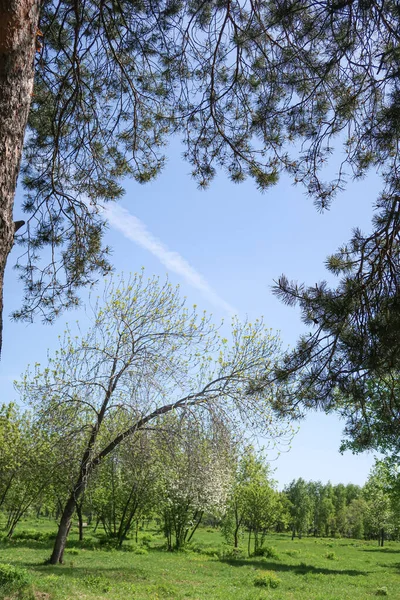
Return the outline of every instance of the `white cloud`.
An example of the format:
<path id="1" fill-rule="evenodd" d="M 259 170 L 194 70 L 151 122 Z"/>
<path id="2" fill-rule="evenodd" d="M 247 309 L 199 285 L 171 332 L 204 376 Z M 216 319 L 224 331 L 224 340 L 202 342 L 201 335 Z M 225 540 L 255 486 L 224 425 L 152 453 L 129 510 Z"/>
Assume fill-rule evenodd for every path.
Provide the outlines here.
<path id="1" fill-rule="evenodd" d="M 166 268 L 182 277 L 191 286 L 200 291 L 207 300 L 230 314 L 237 314 L 238 311 L 216 293 L 203 276 L 194 268 L 177 252 L 171 250 L 160 240 L 153 235 L 142 221 L 133 215 L 127 210 L 115 204 L 109 204 L 104 207 L 102 212 L 112 227 L 120 231 L 124 236 L 148 251 L 156 257 Z"/>

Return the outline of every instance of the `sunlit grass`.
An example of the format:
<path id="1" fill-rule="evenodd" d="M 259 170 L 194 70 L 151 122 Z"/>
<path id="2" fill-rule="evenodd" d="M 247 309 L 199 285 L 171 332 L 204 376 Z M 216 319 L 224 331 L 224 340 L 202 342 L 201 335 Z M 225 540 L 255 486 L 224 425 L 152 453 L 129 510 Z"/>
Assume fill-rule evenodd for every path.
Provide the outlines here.
<path id="1" fill-rule="evenodd" d="M 43 565 L 50 553 L 51 543 L 47 541 L 20 540 L 10 543 L 3 542 L 0 547 L 0 562 L 5 562 L 28 569 L 38 599 L 61 600 L 83 599 L 136 600 L 182 599 L 249 600 L 364 600 L 385 595 L 389 598 L 400 599 L 400 543 L 389 543 L 381 550 L 376 542 L 342 539 L 305 538 L 292 541 L 288 535 L 270 535 L 267 543 L 273 550 L 273 558 L 247 558 L 243 539 L 243 558 L 223 558 L 230 554 L 219 532 L 212 529 L 201 529 L 195 538 L 192 550 L 178 553 L 168 553 L 162 548 L 163 540 L 153 529 L 150 543 L 147 532 L 140 532 L 138 545 L 131 541 L 127 542 L 125 550 L 106 549 L 99 545 L 99 540 L 87 530 L 84 544 L 79 544 L 75 531 L 71 537 L 63 565 L 53 566 Z M 52 527 L 32 523 L 22 525 L 20 529 L 34 528 L 48 531 Z"/>

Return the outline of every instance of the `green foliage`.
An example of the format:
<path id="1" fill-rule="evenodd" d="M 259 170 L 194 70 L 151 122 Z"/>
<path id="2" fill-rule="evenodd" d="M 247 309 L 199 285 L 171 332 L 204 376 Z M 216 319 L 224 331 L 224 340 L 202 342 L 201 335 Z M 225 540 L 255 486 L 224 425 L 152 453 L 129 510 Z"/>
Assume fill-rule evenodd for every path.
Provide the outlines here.
<path id="1" fill-rule="evenodd" d="M 299 415 L 302 409 L 321 408 L 328 412 L 337 411 L 346 421 L 341 449 L 350 449 L 354 452 L 376 450 L 386 454 L 395 454 L 399 452 L 400 427 L 399 358 L 399 318 L 398 277 L 400 258 L 397 236 L 400 219 L 400 206 L 399 201 L 400 179 L 394 178 L 391 191 L 377 203 L 380 211 L 375 218 L 375 229 L 368 238 L 356 231 L 349 245 L 340 250 L 339 254 L 346 256 L 351 268 L 344 266 L 339 270 L 341 279 L 335 288 L 330 288 L 325 281 L 312 287 L 300 286 L 282 276 L 276 289 L 277 294 L 286 304 L 300 304 L 303 322 L 315 329 L 300 338 L 295 349 L 289 352 L 282 363 L 277 367 L 275 375 L 282 384 L 294 385 L 276 404 L 276 410 L 281 414 Z"/>
<path id="2" fill-rule="evenodd" d="M 95 575 L 88 575 L 83 579 L 83 583 L 89 588 L 96 591 L 100 592 L 105 593 L 110 591 L 110 585 L 108 581 L 104 577 Z"/>
<path id="3" fill-rule="evenodd" d="M 254 579 L 254 585 L 257 587 L 265 587 L 275 589 L 281 584 L 281 580 L 274 571 L 264 571 L 258 575 Z"/>
<path id="4" fill-rule="evenodd" d="M 11 538 L 17 524 L 35 501 L 40 498 L 44 499 L 51 482 L 49 461 L 51 442 L 48 432 L 43 431 L 35 416 L 30 411 L 22 411 L 15 404 L 0 405 L 0 506 L 5 512 L 7 516 L 6 525 L 7 535 Z"/>
<path id="5" fill-rule="evenodd" d="M 11 595 L 16 598 L 22 600 L 33 600 L 33 594 L 31 590 L 31 580 L 28 572 L 24 569 L 18 568 L 11 565 L 2 563 L 0 566 L 0 597 L 4 598 Z"/>
<path id="6" fill-rule="evenodd" d="M 288 556 L 293 557 L 297 557 L 301 554 L 300 550 L 296 549 L 292 550 L 288 550 L 285 552 Z"/>
<path id="7" fill-rule="evenodd" d="M 195 308 L 188 310 L 177 289 L 154 278 L 146 280 L 143 272 L 132 276 L 127 283 L 110 281 L 105 293 L 105 302 L 94 305 L 92 326 L 82 338 L 67 333 L 59 349 L 44 368 L 39 364 L 27 372 L 20 386 L 23 401 L 33 406 L 41 434 L 50 442 L 47 454 L 42 455 L 42 465 L 51 464 L 53 486 L 57 499 L 65 508 L 63 523 L 67 523 L 84 500 L 96 512 L 109 537 L 121 544 L 137 521 L 152 512 L 155 501 L 163 516 L 168 544 L 172 547 L 172 533 L 177 548 L 190 539 L 206 509 L 222 514 L 230 480 L 229 448 L 231 429 L 238 434 L 245 427 L 274 436 L 286 433 L 285 424 L 271 419 L 269 398 L 274 389 L 265 390 L 249 398 L 243 392 L 258 371 L 265 370 L 279 352 L 279 340 L 268 331 L 259 319 L 253 324 L 233 319 L 230 343 L 219 335 L 217 328 L 206 314 L 198 315 Z M 265 484 L 262 492 L 271 507 L 277 505 L 277 496 Z"/>
<path id="8" fill-rule="evenodd" d="M 224 518 L 223 527 L 224 535 L 228 543 L 232 543 L 237 547 L 242 528 L 246 526 L 249 531 L 249 541 L 248 550 L 250 554 L 250 536 L 253 535 L 253 552 L 257 552 L 262 547 L 268 531 L 281 519 L 284 512 L 284 507 L 276 490 L 276 483 L 272 478 L 269 465 L 261 454 L 257 455 L 252 446 L 247 446 L 243 451 L 237 463 L 232 489 L 228 499 L 227 510 Z"/>
<path id="9" fill-rule="evenodd" d="M 384 174 L 387 186 L 386 195 L 393 199 L 396 195 L 399 99 L 397 87 L 399 54 L 398 43 L 399 16 L 396 2 L 367 3 L 363 0 L 339 3 L 262 2 L 250 4 L 247 11 L 239 4 L 163 1 L 155 5 L 137 1 L 133 11 L 129 0 L 122 0 L 108 12 L 92 0 L 75 12 L 65 0 L 44 1 L 41 8 L 40 27 L 44 35 L 44 49 L 37 57 L 36 76 L 23 164 L 24 183 L 27 194 L 24 208 L 30 216 L 30 226 L 20 240 L 28 249 L 20 264 L 21 276 L 26 284 L 26 302 L 16 316 L 28 317 L 39 307 L 50 320 L 65 306 L 77 303 L 76 290 L 108 269 L 107 248 L 102 247 L 103 220 L 97 204 L 121 197 L 123 177 L 130 176 L 143 183 L 157 176 L 165 161 L 163 147 L 170 136 L 180 133 L 186 147 L 185 155 L 200 186 L 205 188 L 222 165 L 235 183 L 251 176 L 262 191 L 275 184 L 283 170 L 297 183 L 302 183 L 320 208 L 327 208 L 338 190 L 345 186 L 346 172 L 360 178 L 371 168 Z M 325 166 L 336 142 L 343 147 L 343 160 L 332 181 L 325 182 Z M 352 268 L 352 256 L 344 252 L 329 262 L 333 270 Z M 41 250 L 50 245 L 56 265 L 41 264 Z M 384 253 L 385 227 L 379 227 L 382 237 L 371 236 Z"/>
<path id="10" fill-rule="evenodd" d="M 56 533 L 47 531 L 48 532 L 30 529 L 27 530 L 23 529 L 16 531 L 13 535 L 13 540 L 33 540 L 37 541 L 46 542 L 54 539 Z"/>
<path id="11" fill-rule="evenodd" d="M 279 560 L 279 555 L 275 548 L 271 546 L 264 546 L 256 549 L 254 553 L 255 556 L 260 556 L 271 559 Z"/>
<path id="12" fill-rule="evenodd" d="M 237 559 L 239 560 L 245 558 L 246 554 L 242 548 L 241 548 L 230 547 L 224 546 L 221 554 L 221 558 L 224 559 L 233 560 Z"/>
<path id="13" fill-rule="evenodd" d="M 219 420 L 199 426 L 198 420 L 190 418 L 184 421 L 170 417 L 166 422 L 170 432 L 158 440 L 158 458 L 160 462 L 157 509 L 162 519 L 164 534 L 167 540 L 168 548 L 178 550 L 191 540 L 202 519 L 204 513 L 208 512 L 217 516 L 223 514 L 231 485 L 230 453 L 232 442 L 230 430 Z"/>
<path id="14" fill-rule="evenodd" d="M 386 586 L 381 586 L 383 587 L 380 587 L 376 590 L 375 595 L 380 596 L 387 596 L 389 595 L 388 590 Z"/>
<path id="15" fill-rule="evenodd" d="M 134 555 L 135 554 L 138 555 L 142 555 L 144 556 L 148 554 L 148 550 L 145 549 L 147 548 L 142 547 L 138 547 L 133 550 Z"/>
<path id="16" fill-rule="evenodd" d="M 307 489 L 306 482 L 301 478 L 292 482 L 285 488 L 285 492 L 291 503 L 290 511 L 291 513 L 291 526 L 293 533 L 293 538 L 296 532 L 299 537 L 300 537 L 307 532 L 310 524 L 311 512 L 311 500 Z"/>

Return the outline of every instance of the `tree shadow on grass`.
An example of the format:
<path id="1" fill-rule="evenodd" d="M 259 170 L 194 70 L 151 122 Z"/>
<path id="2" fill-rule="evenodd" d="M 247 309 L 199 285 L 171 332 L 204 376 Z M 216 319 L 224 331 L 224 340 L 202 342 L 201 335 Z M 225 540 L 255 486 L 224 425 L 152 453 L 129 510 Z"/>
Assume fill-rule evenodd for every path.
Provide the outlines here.
<path id="1" fill-rule="evenodd" d="M 400 573 L 400 562 L 396 562 L 398 563 L 380 563 L 379 566 L 386 569 L 395 569 L 399 571 Z"/>
<path id="2" fill-rule="evenodd" d="M 363 571 L 351 569 L 333 569 L 320 567 L 316 567 L 312 565 L 303 564 L 299 565 L 289 565 L 277 562 L 273 562 L 264 560 L 259 561 L 243 559 L 223 559 L 220 561 L 233 566 L 250 566 L 283 572 L 292 572 L 299 575 L 303 575 L 309 573 L 313 574 L 330 575 L 362 576 L 366 575 L 370 572 L 363 570 Z"/>
<path id="3" fill-rule="evenodd" d="M 72 578 L 78 581 L 84 581 L 88 578 L 93 577 L 102 577 L 110 582 L 122 580 L 133 582 L 140 580 L 145 581 L 149 579 L 149 574 L 147 570 L 134 565 L 114 566 L 106 567 L 102 566 L 80 566 L 78 565 L 70 566 L 69 561 L 65 564 L 59 565 L 47 565 L 42 562 L 33 565 L 29 564 L 30 568 L 34 568 L 35 572 L 45 575 L 52 575 L 62 577 Z"/>
<path id="4" fill-rule="evenodd" d="M 385 547 L 381 547 L 379 548 L 365 548 L 361 550 L 364 552 L 368 552 L 381 553 L 386 554 L 384 553 L 395 554 L 400 554 L 400 549 L 394 549 Z"/>
<path id="5" fill-rule="evenodd" d="M 31 539 L 17 540 L 10 539 L 12 540 L 3 541 L 1 542 L 0 549 L 7 550 L 11 549 L 12 550 L 24 549 L 24 548 L 36 550 L 42 550 L 51 549 L 54 544 L 54 540 L 39 541 Z"/>

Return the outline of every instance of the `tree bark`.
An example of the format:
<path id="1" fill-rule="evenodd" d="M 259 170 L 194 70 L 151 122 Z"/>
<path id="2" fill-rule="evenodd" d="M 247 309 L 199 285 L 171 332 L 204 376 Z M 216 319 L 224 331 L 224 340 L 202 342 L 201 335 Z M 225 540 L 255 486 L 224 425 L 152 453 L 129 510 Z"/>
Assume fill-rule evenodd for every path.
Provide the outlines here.
<path id="1" fill-rule="evenodd" d="M 48 562 L 53 565 L 58 563 L 62 563 L 65 547 L 71 524 L 72 517 L 74 513 L 76 504 L 75 491 L 74 491 L 67 502 L 62 515 L 52 554 Z"/>
<path id="2" fill-rule="evenodd" d="M 78 518 L 79 537 L 79 541 L 83 541 L 83 521 L 82 508 L 81 504 L 78 503 L 80 502 L 76 502 L 76 510 Z"/>
<path id="3" fill-rule="evenodd" d="M 381 528 L 379 536 L 379 546 L 383 547 L 384 545 L 384 539 L 385 537 L 384 528 Z"/>
<path id="4" fill-rule="evenodd" d="M 0 353 L 2 345 L 3 282 L 6 263 L 13 244 L 15 230 L 13 218 L 13 208 L 15 192 L 20 165 L 25 130 L 31 101 L 34 79 L 34 60 L 36 48 L 36 36 L 41 0 L 0 0 L 0 191 Z"/>

